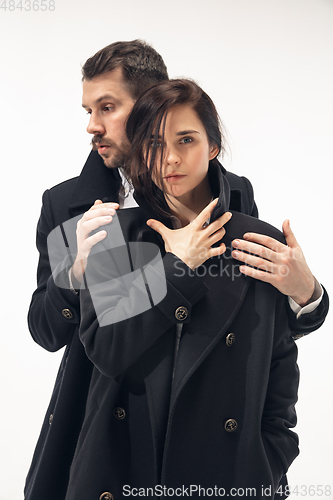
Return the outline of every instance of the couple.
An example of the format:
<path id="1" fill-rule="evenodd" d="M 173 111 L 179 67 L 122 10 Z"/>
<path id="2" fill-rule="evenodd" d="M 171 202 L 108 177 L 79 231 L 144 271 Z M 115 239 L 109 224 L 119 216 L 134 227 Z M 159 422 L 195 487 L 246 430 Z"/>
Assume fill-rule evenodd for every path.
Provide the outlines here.
<path id="1" fill-rule="evenodd" d="M 90 171 L 92 155 L 79 179 L 65 183 L 45 193 L 37 240 L 41 256 L 39 264 L 39 286 L 34 295 L 29 313 L 30 329 L 35 340 L 51 351 L 67 346 L 26 484 L 26 499 L 49 498 L 53 499 L 99 498 L 103 500 L 128 496 L 128 492 L 159 496 L 155 486 L 161 485 L 179 492 L 192 485 L 229 494 L 251 488 L 257 497 L 285 497 L 283 477 L 298 452 L 297 437 L 290 429 L 296 424 L 295 405 L 298 387 L 297 350 L 292 336 L 308 333 L 321 325 L 327 311 L 327 295 L 313 301 L 317 286 L 312 275 L 310 289 L 300 278 L 294 286 L 285 278 L 282 291 L 265 282 L 278 275 L 274 259 L 286 245 L 281 232 L 250 215 L 257 215 L 250 183 L 225 171 L 216 158 L 223 151 L 224 141 L 215 107 L 209 97 L 193 82 L 185 80 L 160 81 L 138 97 L 144 88 L 134 92 L 130 80 L 125 79 L 127 65 L 123 64 L 107 72 L 95 75 L 84 74 L 83 105 L 91 115 L 88 129 L 94 136 L 98 152 L 107 167 L 121 166 L 128 149 L 122 126 L 126 125 L 126 133 L 131 146 L 127 164 L 121 174 L 98 163 L 94 172 Z M 144 284 L 134 282 L 128 293 L 120 287 L 106 295 L 103 314 L 115 314 L 150 293 L 152 306 L 147 311 L 124 320 L 103 325 L 96 313 L 89 288 L 79 285 L 90 272 L 111 280 L 115 253 L 106 249 L 103 260 L 90 250 L 102 247 L 111 236 L 117 221 L 120 225 L 125 242 L 153 242 L 159 248 L 163 266 L 146 265 Z M 65 221 L 69 205 L 71 217 L 80 213 L 94 190 L 99 199 L 80 219 L 77 229 L 77 250 L 73 265 L 59 260 L 62 289 L 52 278 L 46 250 L 47 238 L 53 228 Z M 114 193 L 122 184 L 126 193 L 127 179 L 133 184 L 135 201 L 125 194 L 118 199 L 125 210 L 115 212 Z M 251 238 L 268 245 L 259 249 L 265 259 L 241 252 L 253 249 Z M 167 293 L 154 304 L 153 291 L 164 285 Z M 312 309 L 298 310 L 298 318 L 291 308 L 292 300 L 301 308 L 310 300 Z M 88 60 L 86 69 L 101 60 L 103 52 Z M 223 271 L 217 276 L 209 271 L 213 266 Z M 240 269 L 235 257 L 246 262 Z M 110 77 L 113 82 L 114 97 L 110 92 Z M 245 232 L 250 234 L 248 242 L 242 239 Z"/>

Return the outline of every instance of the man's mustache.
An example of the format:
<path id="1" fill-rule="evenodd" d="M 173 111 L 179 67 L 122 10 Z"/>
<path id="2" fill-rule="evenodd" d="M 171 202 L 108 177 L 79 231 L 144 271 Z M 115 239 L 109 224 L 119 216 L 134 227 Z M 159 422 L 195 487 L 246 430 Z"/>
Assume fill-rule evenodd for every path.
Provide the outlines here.
<path id="1" fill-rule="evenodd" d="M 110 146 L 111 147 L 115 145 L 111 142 L 111 141 L 103 139 L 103 136 L 101 135 L 97 135 L 92 138 L 91 143 L 92 148 L 95 152 L 98 148 L 98 146 L 101 142 L 104 145 Z"/>

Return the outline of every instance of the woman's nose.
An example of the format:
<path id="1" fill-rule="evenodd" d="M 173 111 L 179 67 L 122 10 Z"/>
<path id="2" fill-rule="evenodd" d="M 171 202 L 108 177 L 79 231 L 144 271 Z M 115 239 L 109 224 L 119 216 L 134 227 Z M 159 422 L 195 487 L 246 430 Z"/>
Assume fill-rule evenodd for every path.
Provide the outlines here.
<path id="1" fill-rule="evenodd" d="M 181 162 L 180 156 L 178 155 L 176 151 L 172 150 L 168 150 L 166 153 L 166 163 L 170 165 L 179 165 Z"/>

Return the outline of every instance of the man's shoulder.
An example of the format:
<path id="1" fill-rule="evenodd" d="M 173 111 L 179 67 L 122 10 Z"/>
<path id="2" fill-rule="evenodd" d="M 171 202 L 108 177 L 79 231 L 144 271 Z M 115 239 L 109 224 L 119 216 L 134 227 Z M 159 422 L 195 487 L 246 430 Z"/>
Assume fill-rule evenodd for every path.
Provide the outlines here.
<path id="1" fill-rule="evenodd" d="M 52 197 L 71 195 L 73 192 L 76 186 L 79 176 L 74 177 L 61 182 L 55 185 L 47 190 Z"/>
<path id="2" fill-rule="evenodd" d="M 70 207 L 77 183 L 78 176 L 59 183 L 48 189 L 44 192 L 42 202 L 42 211 L 48 219 L 52 220 L 54 227 L 73 217 Z"/>

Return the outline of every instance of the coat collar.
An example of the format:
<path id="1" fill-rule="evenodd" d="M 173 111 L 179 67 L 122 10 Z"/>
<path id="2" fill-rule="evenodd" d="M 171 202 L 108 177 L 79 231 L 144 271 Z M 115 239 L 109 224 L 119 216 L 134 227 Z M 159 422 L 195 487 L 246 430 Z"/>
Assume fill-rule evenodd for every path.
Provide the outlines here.
<path id="1" fill-rule="evenodd" d="M 87 210 L 93 205 L 96 199 L 100 199 L 104 202 L 118 202 L 118 195 L 121 184 L 121 180 L 118 169 L 111 169 L 106 167 L 100 155 L 95 151 L 91 151 L 76 184 L 69 206 L 70 214 L 74 216 Z"/>
<path id="2" fill-rule="evenodd" d="M 222 165 L 217 160 L 209 163 L 208 175 L 214 199 L 218 197 L 218 202 L 213 211 L 211 219 L 212 221 L 219 217 L 229 209 L 231 192 L 230 191 L 230 187 L 227 179 L 225 175 L 226 171 Z M 160 221 L 169 228 L 173 228 L 171 217 L 158 215 L 154 209 L 144 196 L 134 191 L 134 198 L 138 204 L 146 214 L 147 218 L 152 218 Z M 168 210 L 168 206 L 164 199 L 164 195 L 160 189 L 156 187 L 156 191 L 155 195 L 166 212 Z"/>
<path id="3" fill-rule="evenodd" d="M 110 169 L 106 167 L 100 155 L 95 151 L 91 151 L 88 157 L 81 173 L 77 179 L 76 185 L 69 206 L 70 213 L 73 217 L 89 209 L 94 203 L 96 199 L 100 199 L 104 202 L 119 202 L 119 190 L 121 186 L 121 178 L 118 169 Z M 215 162 L 210 162 L 209 175 L 213 191 L 214 197 L 219 197 L 219 201 L 213 212 L 213 218 L 219 217 L 224 211 L 228 210 L 229 206 L 237 210 L 241 211 L 241 198 L 239 189 L 230 189 L 228 181 L 226 177 L 226 170 L 216 159 Z M 153 213 L 144 199 L 135 194 L 138 198 L 137 202 L 141 206 L 148 216 L 156 218 L 156 214 Z M 166 219 L 162 222 L 168 224 L 171 222 Z"/>

